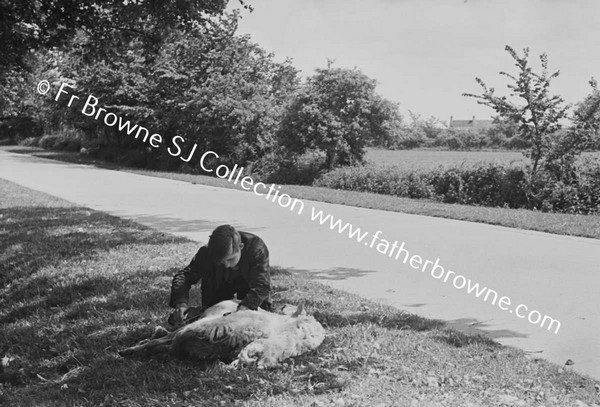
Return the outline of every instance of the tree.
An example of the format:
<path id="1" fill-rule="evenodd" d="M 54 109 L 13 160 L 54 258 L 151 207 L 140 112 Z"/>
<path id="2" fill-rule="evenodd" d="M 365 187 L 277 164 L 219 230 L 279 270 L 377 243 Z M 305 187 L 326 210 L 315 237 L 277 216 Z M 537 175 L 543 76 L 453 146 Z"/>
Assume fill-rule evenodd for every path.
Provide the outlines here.
<path id="1" fill-rule="evenodd" d="M 273 56 L 251 41 L 249 37 L 236 35 L 238 15 L 220 17 L 221 23 L 187 32 L 174 32 L 159 54 L 152 75 L 155 86 L 152 98 L 158 101 L 156 118 L 163 134 L 184 136 L 188 147 L 197 143 L 200 151 L 215 151 L 226 163 L 244 165 L 268 153 L 275 144 L 275 132 L 283 114 L 285 103 L 298 86 L 297 71 L 289 61 L 275 62 Z"/>
<path id="2" fill-rule="evenodd" d="M 519 137 L 519 124 L 514 122 L 513 121 L 496 115 L 493 119 L 492 126 L 485 131 L 485 133 L 489 141 L 491 147 L 517 149 L 522 149 L 530 147 L 530 142 L 523 140 Z"/>
<path id="3" fill-rule="evenodd" d="M 362 161 L 366 145 L 373 140 L 385 140 L 391 137 L 390 133 L 396 127 L 393 123 L 399 119 L 399 113 L 393 104 L 386 102 L 375 93 L 376 81 L 368 77 L 357 69 L 332 68 L 331 63 L 327 68 L 317 69 L 315 74 L 309 78 L 288 106 L 278 133 L 278 138 L 281 144 L 288 152 L 300 155 L 310 150 L 325 153 L 325 167 L 329 169 L 341 165 L 352 165 Z"/>
<path id="4" fill-rule="evenodd" d="M 0 5 L 0 79 L 0 118 L 13 118 L 19 115 L 19 94 L 23 83 L 30 84 L 31 74 L 40 64 L 34 52 L 64 52 L 70 56 L 77 56 L 79 64 L 91 66 L 100 62 L 113 69 L 112 61 L 119 61 L 123 54 L 135 47 L 135 52 L 143 57 L 141 63 L 150 64 L 161 48 L 163 40 L 174 30 L 188 30 L 207 25 L 223 13 L 229 0 L 182 0 L 172 1 L 150 0 L 93 0 L 89 1 L 61 0 L 44 1 L 40 0 L 1 0 Z M 245 8 L 252 9 L 242 0 L 238 0 Z"/>
<path id="5" fill-rule="evenodd" d="M 25 57 L 31 50 L 56 47 L 66 45 L 78 31 L 83 30 L 93 38 L 87 45 L 96 49 L 106 43 L 108 38 L 116 34 L 125 40 L 136 37 L 148 45 L 159 42 L 166 32 L 172 28 L 188 26 L 206 21 L 212 16 L 222 14 L 229 0 L 185 0 L 173 1 L 151 0 L 95 0 L 91 1 L 59 0 L 46 1 L 38 0 L 2 0 L 0 4 L 0 48 L 2 52 L 0 59 L 0 73 L 15 67 L 23 67 Z M 249 8 L 244 2 L 240 1 L 242 5 Z"/>
<path id="6" fill-rule="evenodd" d="M 500 74 L 509 78 L 513 82 L 507 85 L 510 90 L 510 99 L 505 96 L 495 96 L 495 88 L 489 88 L 480 78 L 476 78 L 477 83 L 483 88 L 483 93 L 479 95 L 466 93 L 462 96 L 478 98 L 478 103 L 491 107 L 503 118 L 517 123 L 521 138 L 531 143 L 531 147 L 524 153 L 532 162 L 532 174 L 536 173 L 540 166 L 556 158 L 554 153 L 557 135 L 556 131 L 561 128 L 560 120 L 566 117 L 569 106 L 564 104 L 564 100 L 559 96 L 550 94 L 549 89 L 551 81 L 559 75 L 559 70 L 549 75 L 547 70 L 548 60 L 546 53 L 540 55 L 542 70 L 540 74 L 534 72 L 528 63 L 529 49 L 525 48 L 523 52 L 523 56 L 519 56 L 515 50 L 507 45 L 505 49 L 515 61 L 519 72 L 517 77 L 505 72 L 500 72 Z"/>
<path id="7" fill-rule="evenodd" d="M 577 104 L 575 108 L 573 117 L 574 131 L 580 134 L 579 140 L 583 149 L 600 148 L 599 140 L 600 132 L 600 91 L 598 88 L 596 80 L 592 78 L 589 82 L 592 88 L 592 92 L 582 101 Z"/>
<path id="8" fill-rule="evenodd" d="M 392 148 L 398 143 L 398 139 L 402 131 L 403 119 L 399 111 L 397 103 L 392 102 L 375 94 L 373 101 L 371 113 L 369 118 L 371 129 L 370 133 L 371 135 L 368 145 L 377 147 Z"/>

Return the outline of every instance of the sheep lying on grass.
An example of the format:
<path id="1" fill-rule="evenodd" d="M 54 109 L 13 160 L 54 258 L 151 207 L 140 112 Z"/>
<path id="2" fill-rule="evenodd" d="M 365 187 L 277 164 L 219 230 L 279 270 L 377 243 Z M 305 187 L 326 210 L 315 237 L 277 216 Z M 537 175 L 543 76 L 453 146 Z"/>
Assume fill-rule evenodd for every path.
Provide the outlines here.
<path id="1" fill-rule="evenodd" d="M 147 339 L 132 347 L 119 351 L 120 355 L 126 356 L 141 352 L 162 352 L 167 351 L 179 356 L 196 358 L 202 360 L 235 358 L 234 363 L 250 364 L 255 363 L 261 368 L 275 365 L 286 358 L 300 355 L 316 348 L 323 342 L 326 332 L 318 321 L 304 312 L 302 304 L 297 307 L 287 305 L 282 309 L 283 314 L 269 312 L 262 310 L 247 310 L 236 312 L 239 301 L 228 300 L 219 303 L 206 310 L 200 319 L 157 339 Z"/>

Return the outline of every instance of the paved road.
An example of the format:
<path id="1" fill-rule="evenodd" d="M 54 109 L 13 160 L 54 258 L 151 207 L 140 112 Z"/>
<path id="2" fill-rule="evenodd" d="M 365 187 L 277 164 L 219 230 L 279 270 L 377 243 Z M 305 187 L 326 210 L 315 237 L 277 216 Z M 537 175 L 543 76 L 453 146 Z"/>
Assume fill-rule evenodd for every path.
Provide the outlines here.
<path id="1" fill-rule="evenodd" d="M 82 205 L 136 221 L 163 231 L 205 242 L 211 230 L 219 224 L 230 223 L 241 229 L 258 233 L 270 247 L 272 264 L 303 272 L 331 285 L 427 317 L 442 319 L 463 330 L 482 332 L 504 344 L 518 347 L 560 364 L 571 358 L 575 363 L 575 369 L 600 379 L 600 315 L 598 311 L 600 240 L 560 236 L 459 221 L 327 204 L 303 200 L 304 212 L 300 215 L 249 192 L 218 188 L 52 161 L 0 151 L 0 177 L 27 187 L 54 195 Z M 495 305 L 487 303 L 462 289 L 457 289 L 451 284 L 463 285 L 463 280 L 450 277 L 447 283 L 432 277 L 430 268 L 422 272 L 387 255 L 391 252 L 383 246 L 370 247 L 310 220 L 312 206 L 370 232 L 368 244 L 377 230 L 381 230 L 381 238 L 405 243 L 404 248 L 424 261 L 440 259 L 439 265 L 512 299 L 511 311 L 502 311 Z M 558 335 L 517 317 L 514 312 L 519 303 L 559 320 L 561 325 Z"/>

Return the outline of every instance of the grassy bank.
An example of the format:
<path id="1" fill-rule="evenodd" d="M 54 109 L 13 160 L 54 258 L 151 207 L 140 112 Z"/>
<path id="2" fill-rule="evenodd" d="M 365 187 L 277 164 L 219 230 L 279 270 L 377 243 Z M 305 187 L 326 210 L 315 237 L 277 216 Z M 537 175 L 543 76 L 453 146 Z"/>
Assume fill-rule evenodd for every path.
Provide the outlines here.
<path id="1" fill-rule="evenodd" d="M 600 239 L 600 216 L 548 213 L 519 209 L 495 208 L 453 204 L 447 204 L 423 200 L 410 199 L 372 193 L 337 190 L 325 188 L 291 185 L 285 185 L 281 189 L 295 198 L 389 211 L 454 219 L 557 234 L 586 237 Z M 177 180 L 198 184 L 228 188 L 241 189 L 238 185 L 233 185 L 225 180 L 207 176 L 142 170 L 134 169 L 99 161 L 92 158 L 75 153 L 55 152 L 32 148 L 18 147 L 2 147 L 9 151 L 35 155 L 65 161 L 87 164 L 91 164 L 110 169 L 121 170 L 148 176 L 152 176 Z M 434 152 L 438 155 L 451 152 Z M 413 157 L 416 152 L 412 151 Z"/>
<path id="2" fill-rule="evenodd" d="M 199 405 L 206 406 L 459 406 L 516 405 L 574 406 L 598 402 L 594 381 L 563 367 L 527 357 L 520 351 L 498 345 L 489 340 L 445 330 L 442 323 L 413 316 L 328 287 L 281 269 L 274 269 L 275 301 L 295 303 L 304 298 L 310 311 L 326 328 L 329 334 L 319 350 L 264 372 L 247 366 L 231 371 L 218 362 L 205 364 L 159 357 L 128 359 L 119 357 L 116 351 L 149 336 L 166 319 L 171 274 L 187 263 L 198 247 L 192 242 L 165 234 L 0 180 L 0 341 L 3 358 L 0 391 L 0 404 L 12 405 L 177 406 Z"/>

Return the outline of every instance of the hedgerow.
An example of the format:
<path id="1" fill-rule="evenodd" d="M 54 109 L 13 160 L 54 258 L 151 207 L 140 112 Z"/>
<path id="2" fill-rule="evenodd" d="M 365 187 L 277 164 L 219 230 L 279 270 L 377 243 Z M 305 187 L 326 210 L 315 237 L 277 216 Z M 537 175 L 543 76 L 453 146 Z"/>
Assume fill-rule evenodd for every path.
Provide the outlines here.
<path id="1" fill-rule="evenodd" d="M 600 159 L 579 160 L 568 181 L 547 170 L 540 170 L 533 175 L 523 166 L 484 162 L 469 166 L 439 167 L 432 170 L 420 169 L 404 169 L 397 167 L 360 166 L 339 168 L 324 174 L 315 181 L 313 185 L 330 188 L 383 194 L 416 199 L 427 199 L 440 202 L 495 207 L 521 208 L 553 212 L 588 214 L 600 213 Z"/>

